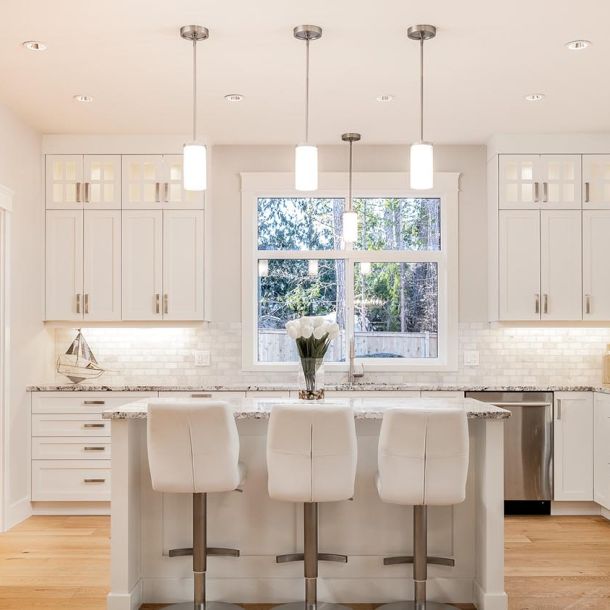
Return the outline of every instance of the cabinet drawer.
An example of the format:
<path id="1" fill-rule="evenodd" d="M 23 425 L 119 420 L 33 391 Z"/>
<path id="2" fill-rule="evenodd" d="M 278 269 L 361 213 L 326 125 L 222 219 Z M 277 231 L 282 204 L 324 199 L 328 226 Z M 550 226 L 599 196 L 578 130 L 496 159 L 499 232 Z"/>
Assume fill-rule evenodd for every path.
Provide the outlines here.
<path id="1" fill-rule="evenodd" d="M 111 473 L 109 460 L 86 461 L 78 460 L 34 460 L 32 464 L 32 501 L 110 501 L 110 479 Z"/>
<path id="2" fill-rule="evenodd" d="M 69 392 L 55 392 L 51 393 L 32 393 L 32 413 L 58 413 L 80 413 L 84 414 L 97 413 L 148 397 L 157 397 L 157 392 L 108 393 Z"/>
<path id="3" fill-rule="evenodd" d="M 88 437 L 101 436 L 110 436 L 111 428 L 109 420 L 102 420 L 101 414 L 80 415 L 76 414 L 36 414 L 32 416 L 32 437 L 43 437 L 84 436 Z"/>
<path id="4" fill-rule="evenodd" d="M 36 437 L 32 439 L 32 459 L 37 460 L 65 460 L 69 459 L 84 460 L 109 460 L 111 457 L 111 443 L 109 438 L 92 439 L 87 437 Z"/>

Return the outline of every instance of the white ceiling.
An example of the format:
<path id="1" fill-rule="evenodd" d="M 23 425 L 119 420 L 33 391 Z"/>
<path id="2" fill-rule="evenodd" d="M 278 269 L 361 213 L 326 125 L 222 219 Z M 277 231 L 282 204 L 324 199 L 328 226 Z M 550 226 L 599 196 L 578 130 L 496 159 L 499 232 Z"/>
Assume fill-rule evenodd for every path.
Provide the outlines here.
<path id="1" fill-rule="evenodd" d="M 182 24 L 197 23 L 210 28 L 210 39 L 199 45 L 200 133 L 213 143 L 295 143 L 303 137 L 304 44 L 292 38 L 292 27 L 306 22 L 322 26 L 325 35 L 311 46 L 311 140 L 320 143 L 339 143 L 342 131 L 360 131 L 367 143 L 405 143 L 417 138 L 418 104 L 418 45 L 405 37 L 408 25 L 429 22 L 438 26 L 438 37 L 426 44 L 427 139 L 444 143 L 482 143 L 493 133 L 610 132 L 610 37 L 606 34 L 610 19 L 610 1 L 591 0 L 307 0 L 0 0 L 0 100 L 43 133 L 188 133 L 191 119 L 191 48 L 177 33 Z M 578 53 L 566 50 L 563 43 L 576 38 L 590 39 L 594 46 Z M 25 51 L 22 40 L 39 39 L 49 44 L 46 53 Z M 223 95 L 235 92 L 245 94 L 245 100 L 235 105 L 224 102 Z M 525 94 L 543 91 L 547 98 L 541 103 L 524 102 Z M 77 92 L 94 96 L 92 104 L 78 104 L 71 99 Z M 394 102 L 383 104 L 375 101 L 378 94 L 394 94 Z"/>

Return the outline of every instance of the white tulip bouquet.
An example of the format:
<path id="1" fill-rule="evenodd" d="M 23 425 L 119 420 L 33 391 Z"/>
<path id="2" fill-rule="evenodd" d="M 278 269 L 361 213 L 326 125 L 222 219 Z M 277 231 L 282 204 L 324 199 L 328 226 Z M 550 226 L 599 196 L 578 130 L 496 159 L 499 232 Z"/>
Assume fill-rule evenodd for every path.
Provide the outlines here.
<path id="1" fill-rule="evenodd" d="M 290 321 L 285 325 L 288 336 L 295 340 L 301 361 L 305 382 L 306 389 L 299 392 L 299 397 L 310 400 L 315 399 L 320 399 L 324 397 L 324 390 L 316 387 L 316 376 L 332 340 L 338 336 L 340 331 L 338 324 L 330 322 L 319 316 L 305 317 Z"/>

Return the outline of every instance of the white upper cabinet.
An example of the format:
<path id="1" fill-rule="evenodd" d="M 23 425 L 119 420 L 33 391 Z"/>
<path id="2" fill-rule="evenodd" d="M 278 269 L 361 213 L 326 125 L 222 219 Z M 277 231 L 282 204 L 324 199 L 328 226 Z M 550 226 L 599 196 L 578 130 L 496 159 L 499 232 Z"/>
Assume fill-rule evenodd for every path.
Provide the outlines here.
<path id="1" fill-rule="evenodd" d="M 202 210 L 164 211 L 163 266 L 163 319 L 168 320 L 204 320 L 204 271 L 203 267 L 204 255 L 204 219 Z"/>
<path id="2" fill-rule="evenodd" d="M 122 319 L 127 320 L 162 320 L 161 302 L 162 298 L 162 253 L 163 227 L 162 210 L 124 210 L 122 216 Z"/>
<path id="3" fill-rule="evenodd" d="M 121 212 L 114 210 L 101 210 L 91 211 L 87 210 L 84 214 L 84 268 L 83 291 L 83 316 L 85 320 L 98 321 L 113 321 L 121 319 Z"/>
<path id="4" fill-rule="evenodd" d="M 582 216 L 583 228 L 582 232 L 583 240 L 583 319 L 603 321 L 610 320 L 610 267 L 608 263 L 610 259 L 610 210 L 602 210 L 588 211 L 584 210 Z"/>
<path id="5" fill-rule="evenodd" d="M 589 392 L 556 392 L 554 410 L 554 501 L 592 501 L 594 493 L 594 417 L 593 394 Z"/>
<path id="6" fill-rule="evenodd" d="M 204 196 L 202 192 L 186 192 L 182 186 L 182 155 L 124 155 L 122 163 L 123 167 L 123 209 L 203 209 Z"/>
<path id="7" fill-rule="evenodd" d="M 533 210 L 501 210 L 499 219 L 499 320 L 539 320 L 541 307 L 540 280 L 540 212 Z"/>
<path id="8" fill-rule="evenodd" d="M 583 204 L 583 210 L 596 209 L 610 209 L 610 155 L 603 155 L 591 154 L 582 156 Z"/>
<path id="9" fill-rule="evenodd" d="M 610 395 L 606 394 L 596 393 L 594 397 L 594 463 L 593 467 L 594 477 L 594 501 L 601 505 L 610 511 L 610 444 L 608 440 L 610 437 Z"/>
<path id="10" fill-rule="evenodd" d="M 45 320 L 81 320 L 83 315 L 83 210 L 55 210 L 46 212 L 46 287 L 45 294 L 46 305 Z"/>
<path id="11" fill-rule="evenodd" d="M 574 210 L 543 210 L 541 216 L 541 320 L 582 320 L 582 271 L 581 238 L 581 212 Z"/>
<path id="12" fill-rule="evenodd" d="M 498 200 L 500 209 L 581 209 L 581 164 L 580 155 L 499 155 L 499 185 Z"/>
<path id="13" fill-rule="evenodd" d="M 121 168 L 120 155 L 46 155 L 46 209 L 121 209 Z"/>

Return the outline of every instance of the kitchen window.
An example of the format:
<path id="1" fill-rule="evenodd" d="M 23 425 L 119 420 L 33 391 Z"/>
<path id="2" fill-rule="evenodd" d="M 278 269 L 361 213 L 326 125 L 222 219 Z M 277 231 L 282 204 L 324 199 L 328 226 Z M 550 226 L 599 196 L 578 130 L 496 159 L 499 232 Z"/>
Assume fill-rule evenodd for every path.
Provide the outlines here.
<path id="1" fill-rule="evenodd" d="M 310 195 L 292 190 L 290 174 L 242 174 L 243 367 L 247 370 L 276 370 L 296 367 L 298 360 L 294 341 L 287 336 L 284 326 L 287 321 L 303 315 L 323 316 L 339 323 L 340 333 L 325 356 L 329 369 L 346 369 L 350 340 L 354 341 L 357 362 L 367 370 L 450 370 L 455 368 L 457 347 L 457 174 L 437 174 L 433 191 L 408 191 L 408 175 L 392 173 L 354 174 L 354 209 L 358 215 L 359 234 L 356 244 L 345 244 L 342 239 L 342 214 L 345 202 L 347 174 L 320 174 L 320 189 Z"/>

